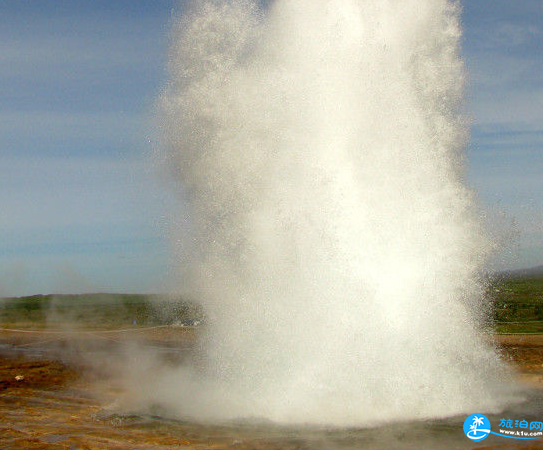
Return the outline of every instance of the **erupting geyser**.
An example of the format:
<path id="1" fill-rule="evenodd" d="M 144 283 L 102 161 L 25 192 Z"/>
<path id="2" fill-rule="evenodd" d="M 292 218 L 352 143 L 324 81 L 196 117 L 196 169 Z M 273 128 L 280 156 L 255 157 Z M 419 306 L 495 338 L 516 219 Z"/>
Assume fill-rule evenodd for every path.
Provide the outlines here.
<path id="1" fill-rule="evenodd" d="M 265 7 L 252 0 L 204 1 L 196 1 L 174 28 L 169 67 L 171 79 L 159 102 L 165 158 L 183 187 L 189 208 L 179 249 L 185 272 L 183 285 L 206 309 L 206 322 L 201 368 L 177 370 L 154 394 L 181 415 L 214 420 L 254 416 L 280 422 L 365 425 L 388 421 L 498 410 L 512 397 L 501 381 L 506 374 L 495 352 L 478 331 L 483 313 L 483 286 L 478 277 L 489 248 L 470 192 L 463 183 L 463 159 L 468 129 L 461 109 L 464 69 L 459 53 L 459 5 L 445 0 L 278 0 Z"/>

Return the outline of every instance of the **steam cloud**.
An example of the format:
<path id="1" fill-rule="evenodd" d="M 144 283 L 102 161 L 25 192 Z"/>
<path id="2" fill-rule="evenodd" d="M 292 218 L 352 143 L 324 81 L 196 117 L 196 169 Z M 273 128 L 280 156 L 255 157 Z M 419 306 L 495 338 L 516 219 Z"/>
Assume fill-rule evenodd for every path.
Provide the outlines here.
<path id="1" fill-rule="evenodd" d="M 186 225 L 177 237 L 184 286 L 204 307 L 207 318 L 202 347 L 203 360 L 197 368 L 178 369 L 166 375 L 152 395 L 180 415 L 205 420 L 257 417 L 284 423 L 312 423 L 361 426 L 393 420 L 438 417 L 476 411 L 497 411 L 513 397 L 503 383 L 507 372 L 479 330 L 484 313 L 484 286 L 478 276 L 491 248 L 478 219 L 473 196 L 463 183 L 467 122 L 461 106 L 465 70 L 459 54 L 460 25 L 458 4 L 443 0 L 278 0 L 266 8 L 251 0 L 196 1 L 174 27 L 169 65 L 170 81 L 159 102 L 165 159 L 191 205 Z"/>

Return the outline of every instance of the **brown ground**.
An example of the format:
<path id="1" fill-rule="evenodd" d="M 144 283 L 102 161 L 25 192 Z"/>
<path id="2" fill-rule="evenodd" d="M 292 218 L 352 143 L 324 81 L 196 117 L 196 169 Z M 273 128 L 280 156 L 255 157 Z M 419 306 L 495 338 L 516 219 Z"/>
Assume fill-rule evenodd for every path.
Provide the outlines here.
<path id="1" fill-rule="evenodd" d="M 0 347 L 0 449 L 169 449 L 174 448 L 197 449 L 305 449 L 310 447 L 287 441 L 280 442 L 269 439 L 237 440 L 220 433 L 206 434 L 206 428 L 196 433 L 194 428 L 179 426 L 174 434 L 166 426 L 150 426 L 138 420 L 103 414 L 103 404 L 112 401 L 118 392 L 114 383 L 104 383 L 103 374 L 82 359 L 74 358 L 74 353 L 83 350 L 101 351 L 106 346 L 119 345 L 136 337 L 150 346 L 192 346 L 197 334 L 191 329 L 159 329 L 128 332 L 51 335 L 0 331 L 0 344 L 10 344 L 17 347 Z M 520 379 L 534 387 L 543 390 L 543 335 L 501 335 L 494 338 L 504 351 L 503 356 L 518 366 Z M 543 449 L 543 439 L 531 443 L 522 449 Z M 507 442 L 493 449 L 518 449 L 520 444 Z M 461 448 L 491 449 L 481 444 L 474 446 L 467 441 Z"/>
<path id="2" fill-rule="evenodd" d="M 543 389 L 543 335 L 497 335 L 493 337 L 503 350 L 505 359 L 513 362 L 519 372 L 519 376 L 523 383 L 539 389 Z"/>

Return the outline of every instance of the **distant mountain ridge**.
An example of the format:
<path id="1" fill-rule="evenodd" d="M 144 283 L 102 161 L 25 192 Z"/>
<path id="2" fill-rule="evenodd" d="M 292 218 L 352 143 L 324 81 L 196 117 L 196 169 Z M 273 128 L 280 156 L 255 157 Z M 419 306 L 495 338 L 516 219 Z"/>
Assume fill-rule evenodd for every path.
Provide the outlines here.
<path id="1" fill-rule="evenodd" d="M 512 270 L 502 271 L 497 274 L 500 276 L 506 278 L 518 278 L 525 277 L 530 278 L 543 276 L 543 265 L 539 265 L 534 267 Z"/>

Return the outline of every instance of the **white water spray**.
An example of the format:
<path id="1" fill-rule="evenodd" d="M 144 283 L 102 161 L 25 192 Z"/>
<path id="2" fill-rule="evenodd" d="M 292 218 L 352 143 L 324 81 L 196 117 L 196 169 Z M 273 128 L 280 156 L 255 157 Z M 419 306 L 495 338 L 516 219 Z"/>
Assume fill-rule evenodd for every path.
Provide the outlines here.
<path id="1" fill-rule="evenodd" d="M 463 154 L 468 130 L 461 109 L 464 69 L 459 53 L 459 9 L 448 0 L 277 0 L 265 10 L 252 0 L 200 1 L 175 25 L 170 62 L 170 82 L 160 101 L 165 154 L 189 201 L 191 236 L 181 236 L 181 263 L 188 269 L 182 283 L 205 308 L 207 319 L 203 350 L 205 355 L 202 372 L 176 371 L 155 394 L 181 415 L 214 420 L 256 416 L 280 422 L 366 425 L 378 422 L 497 410 L 510 398 L 500 381 L 504 371 L 496 354 L 479 333 L 484 288 L 478 276 L 490 248 L 477 218 L 472 195 L 463 182 Z"/>

